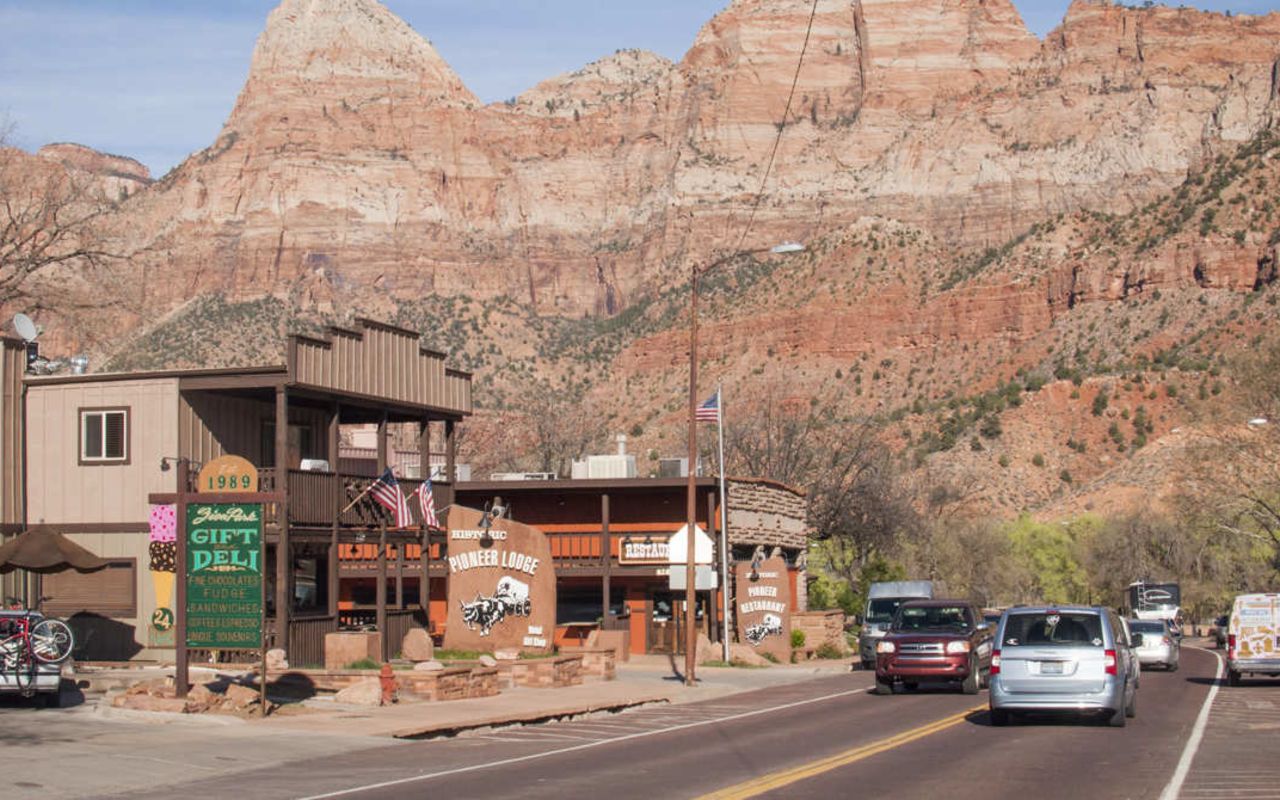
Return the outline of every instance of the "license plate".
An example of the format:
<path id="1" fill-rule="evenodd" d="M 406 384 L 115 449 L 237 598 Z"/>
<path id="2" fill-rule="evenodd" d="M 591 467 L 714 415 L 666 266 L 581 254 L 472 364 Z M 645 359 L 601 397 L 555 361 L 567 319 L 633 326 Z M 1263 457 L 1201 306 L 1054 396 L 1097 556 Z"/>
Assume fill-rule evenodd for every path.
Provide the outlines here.
<path id="1" fill-rule="evenodd" d="M 1059 661 L 1048 661 L 1044 662 L 1041 662 L 1041 673 L 1049 675 L 1059 675 L 1063 674 L 1063 662 Z"/>

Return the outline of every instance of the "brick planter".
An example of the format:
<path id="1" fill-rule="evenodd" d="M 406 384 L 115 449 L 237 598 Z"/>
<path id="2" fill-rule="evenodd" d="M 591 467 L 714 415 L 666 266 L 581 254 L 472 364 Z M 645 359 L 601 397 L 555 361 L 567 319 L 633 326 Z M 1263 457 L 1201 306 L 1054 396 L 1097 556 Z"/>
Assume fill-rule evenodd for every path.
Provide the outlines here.
<path id="1" fill-rule="evenodd" d="M 577 648 L 567 647 L 561 649 L 561 655 L 569 655 L 582 656 L 582 674 L 587 678 L 606 680 L 614 680 L 616 676 L 616 652 L 611 648 Z"/>
<path id="2" fill-rule="evenodd" d="M 516 686 L 543 688 L 558 688 L 582 684 L 584 670 L 583 666 L 584 658 L 583 654 L 568 654 L 546 659 L 526 660 L 511 662 L 511 681 Z"/>
<path id="3" fill-rule="evenodd" d="M 441 701 L 492 696 L 500 693 L 499 677 L 497 668 L 463 665 L 433 672 L 397 670 L 395 676 L 402 691 L 432 701 Z M 318 690 L 336 692 L 367 679 L 379 677 L 379 670 L 291 670 L 278 679 L 293 682 L 308 682 Z"/>

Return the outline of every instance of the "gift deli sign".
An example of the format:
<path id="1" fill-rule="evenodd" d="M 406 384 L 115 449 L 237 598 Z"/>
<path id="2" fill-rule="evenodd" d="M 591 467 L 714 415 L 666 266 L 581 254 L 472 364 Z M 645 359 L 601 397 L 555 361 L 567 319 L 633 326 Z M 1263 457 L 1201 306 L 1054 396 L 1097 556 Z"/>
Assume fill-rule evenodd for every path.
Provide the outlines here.
<path id="1" fill-rule="evenodd" d="M 186 635 L 188 647 L 206 649 L 259 649 L 262 645 L 264 539 L 262 533 L 262 504 L 216 504 L 194 503 L 187 507 L 186 546 Z"/>

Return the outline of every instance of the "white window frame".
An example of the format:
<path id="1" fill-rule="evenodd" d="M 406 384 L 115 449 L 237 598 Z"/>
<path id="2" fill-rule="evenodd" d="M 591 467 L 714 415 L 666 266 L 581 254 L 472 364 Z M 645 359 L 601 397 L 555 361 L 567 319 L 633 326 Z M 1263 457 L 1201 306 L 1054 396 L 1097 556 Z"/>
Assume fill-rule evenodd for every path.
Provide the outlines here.
<path id="1" fill-rule="evenodd" d="M 127 407 L 79 409 L 79 462 L 83 465 L 95 465 L 126 464 L 130 463 L 130 409 Z M 119 415 L 122 419 L 123 431 L 121 441 L 123 452 L 118 456 L 106 455 L 107 439 L 106 435 L 107 425 L 107 418 L 112 415 Z M 103 452 L 97 455 L 87 453 L 88 432 L 87 428 L 88 420 L 95 417 L 101 419 L 101 441 Z"/>

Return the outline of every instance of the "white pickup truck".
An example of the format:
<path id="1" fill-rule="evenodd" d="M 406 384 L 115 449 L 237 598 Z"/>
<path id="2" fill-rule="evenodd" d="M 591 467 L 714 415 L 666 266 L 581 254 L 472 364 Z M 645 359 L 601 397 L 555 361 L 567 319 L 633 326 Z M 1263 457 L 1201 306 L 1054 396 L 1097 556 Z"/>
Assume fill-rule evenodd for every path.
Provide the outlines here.
<path id="1" fill-rule="evenodd" d="M 1228 683 L 1232 686 L 1239 686 L 1243 675 L 1250 674 L 1280 675 L 1280 593 L 1239 595 L 1235 598 L 1228 626 L 1227 647 Z"/>
<path id="2" fill-rule="evenodd" d="M 56 705 L 60 696 L 62 664 L 35 662 L 34 674 L 20 676 L 17 670 L 17 659 L 12 656 L 18 648 L 24 646 L 19 640 L 11 639 L 19 630 L 13 623 L 16 619 L 27 617 L 33 625 L 44 617 L 36 612 L 0 610 L 0 694 L 16 694 L 35 695 L 43 698 L 48 705 Z"/>

